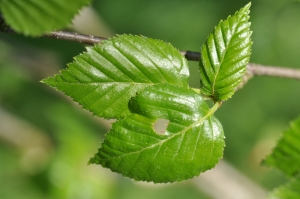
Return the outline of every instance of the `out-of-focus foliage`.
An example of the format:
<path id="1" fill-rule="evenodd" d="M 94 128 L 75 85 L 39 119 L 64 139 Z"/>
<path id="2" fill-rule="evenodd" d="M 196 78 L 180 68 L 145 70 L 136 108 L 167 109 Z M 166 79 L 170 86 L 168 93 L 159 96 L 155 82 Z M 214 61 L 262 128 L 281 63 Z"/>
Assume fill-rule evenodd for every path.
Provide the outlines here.
<path id="1" fill-rule="evenodd" d="M 63 28 L 69 24 L 74 15 L 78 13 L 79 9 L 88 4 L 91 0 L 69 0 L 65 1 L 55 0 L 29 0 L 25 1 L 15 0 L 0 0 L 0 9 L 3 14 L 8 25 L 9 25 L 16 31 L 22 33 L 26 35 L 36 36 L 44 33 L 48 31 L 54 31 L 52 30 Z"/>
<path id="2" fill-rule="evenodd" d="M 300 116 L 298 118 L 291 122 L 289 127 L 284 133 L 282 137 L 277 144 L 270 155 L 264 160 L 264 164 L 278 169 L 288 176 L 294 178 L 290 182 L 280 187 L 275 189 L 270 195 L 271 198 L 286 199 L 295 199 L 300 197 L 300 181 L 299 177 L 300 165 L 299 167 L 300 161 Z"/>
<path id="3" fill-rule="evenodd" d="M 300 185 L 300 181 L 299 177 L 292 180 L 292 181 L 280 187 L 275 189 L 269 196 L 270 199 L 296 199 L 300 197 L 300 188 L 299 190 Z"/>
<path id="4" fill-rule="evenodd" d="M 188 196 L 192 198 L 209 198 L 198 191 L 189 183 L 153 187 L 148 185 L 134 183 L 130 180 L 111 175 L 109 170 L 86 165 L 90 154 L 96 152 L 105 132 L 98 120 L 92 119 L 66 99 L 38 81 L 59 71 L 76 55 L 83 50 L 82 45 L 69 42 L 50 39 L 33 39 L 15 35 L 1 34 L 0 57 L 0 108 L 16 119 L 9 122 L 3 122 L 4 115 L 0 115 L 0 127 L 9 124 L 16 127 L 17 120 L 30 126 L 49 143 L 50 147 L 42 147 L 48 152 L 34 160 L 27 159 L 21 148 L 0 137 L 0 199 L 37 198 L 80 198 L 78 190 L 85 193 L 85 198 L 95 198 L 122 199 L 143 197 L 147 199 L 156 198 L 182 198 Z M 223 125 L 226 135 L 225 159 L 269 191 L 286 180 L 277 172 L 266 170 L 259 165 L 265 154 L 269 154 L 288 122 L 299 115 L 299 81 L 275 78 L 257 77 L 252 80 L 230 100 L 223 104 L 216 114 Z M 222 19 L 233 13 L 249 1 L 235 0 L 186 0 L 146 1 L 130 0 L 126 1 L 116 0 L 102 0 L 93 2 L 93 7 L 102 19 L 115 33 L 122 34 L 126 33 L 142 35 L 167 41 L 179 49 L 198 51 L 215 25 Z M 286 0 L 253 0 L 250 18 L 254 44 L 250 61 L 268 65 L 279 65 L 289 67 L 299 67 L 300 28 L 299 30 L 300 3 Z M 190 62 L 191 83 L 193 87 L 199 86 L 198 64 Z M 74 179 L 83 182 L 79 188 Z M 22 135 L 26 128 L 17 128 Z M 14 140 L 25 140 L 15 136 Z"/>
<path id="5" fill-rule="evenodd" d="M 290 128 L 285 131 L 283 136 L 279 141 L 271 154 L 267 156 L 263 163 L 269 166 L 274 167 L 285 173 L 286 175 L 291 176 L 296 176 L 299 174 L 300 170 L 300 116 L 299 118 L 290 123 Z"/>
<path id="6" fill-rule="evenodd" d="M 101 126 L 94 121 L 85 119 L 87 115 L 83 114 L 60 97 L 54 95 L 43 88 L 37 80 L 30 81 L 29 67 L 27 71 L 17 64 L 2 56 L 0 72 L 0 79 L 1 109 L 6 109 L 1 111 L 1 136 L 3 152 L 1 159 L 6 161 L 1 161 L 0 165 L 4 167 L 1 174 L 2 185 L 0 191 L 0 198 L 64 198 L 81 198 L 87 195 L 107 195 L 107 189 L 110 189 L 112 180 L 102 181 L 94 181 L 95 176 L 101 179 L 104 175 L 94 168 L 86 166 L 88 159 L 87 153 L 92 153 L 99 142 L 94 137 L 101 137 L 103 130 Z M 10 120 L 5 120 L 8 111 L 12 115 Z M 8 46 L 1 43 L 1 47 L 7 50 Z M 24 191 L 16 192 L 15 189 Z M 27 125 L 22 125 L 18 123 L 24 123 Z M 66 130 L 66 127 L 71 129 Z"/>

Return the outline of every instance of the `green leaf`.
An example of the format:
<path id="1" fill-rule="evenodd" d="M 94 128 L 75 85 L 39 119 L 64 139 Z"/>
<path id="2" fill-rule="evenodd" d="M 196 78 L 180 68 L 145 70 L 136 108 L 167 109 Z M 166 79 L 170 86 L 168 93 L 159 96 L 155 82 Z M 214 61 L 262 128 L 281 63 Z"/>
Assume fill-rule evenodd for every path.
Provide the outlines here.
<path id="1" fill-rule="evenodd" d="M 224 136 L 222 127 L 218 120 L 212 115 L 218 106 L 214 106 L 211 110 L 201 96 L 191 89 L 177 87 L 165 84 L 148 87 L 131 100 L 129 104 L 131 110 L 133 114 L 113 124 L 112 130 L 108 133 L 98 152 L 89 162 L 99 164 L 123 175 L 141 181 L 152 181 L 156 183 L 162 183 L 186 180 L 214 167 L 223 155 L 224 141 Z M 159 118 L 163 118 L 169 120 L 169 124 L 164 134 L 156 133 L 153 128 L 154 123 Z"/>
<path id="2" fill-rule="evenodd" d="M 4 16 L 6 22 L 16 31 L 24 34 L 33 36 L 42 34 L 48 31 L 52 31 L 56 29 L 60 29 L 66 27 L 71 21 L 74 15 L 78 13 L 79 9 L 88 4 L 92 0 L 0 0 L 0 5 L 1 11 Z"/>
<path id="3" fill-rule="evenodd" d="M 61 71 L 61 74 L 43 80 L 43 82 L 63 92 L 67 95 L 73 98 L 73 100 L 80 103 L 85 109 L 89 110 L 98 116 L 108 118 L 119 118 L 129 114 L 128 103 L 129 99 L 145 88 L 159 83 L 169 83 L 181 87 L 188 88 L 188 83 L 189 73 L 186 59 L 181 55 L 179 51 L 170 45 L 162 41 L 139 36 L 123 35 L 111 39 L 93 47 L 87 49 L 88 51 L 74 58 L 74 62 L 69 64 L 66 70 Z"/>
<path id="4" fill-rule="evenodd" d="M 289 176 L 294 176 L 299 174 L 300 172 L 300 117 L 290 123 L 290 128 L 285 131 L 283 136 L 279 141 L 273 151 L 263 162 L 266 165 L 274 167 L 280 170 Z"/>
<path id="5" fill-rule="evenodd" d="M 298 177 L 291 180 L 291 181 L 284 185 L 277 188 L 273 191 L 271 193 L 268 198 L 273 199 L 296 199 L 300 198 L 300 178 Z"/>
<path id="6" fill-rule="evenodd" d="M 236 87 L 241 81 L 244 74 L 251 55 L 251 47 L 252 43 L 251 39 L 250 22 L 248 22 L 250 9 L 251 4 L 249 3 L 233 15 L 228 17 L 226 21 L 221 21 L 215 28 L 212 34 L 211 33 L 201 50 L 200 69 L 200 87 L 202 94 L 209 96 L 217 101 L 226 100 L 233 95 Z"/>

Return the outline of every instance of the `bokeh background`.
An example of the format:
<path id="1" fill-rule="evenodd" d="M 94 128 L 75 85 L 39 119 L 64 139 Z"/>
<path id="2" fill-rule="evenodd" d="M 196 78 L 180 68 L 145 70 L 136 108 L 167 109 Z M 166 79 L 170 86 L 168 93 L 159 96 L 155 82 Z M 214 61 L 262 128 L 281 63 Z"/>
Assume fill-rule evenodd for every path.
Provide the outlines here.
<path id="1" fill-rule="evenodd" d="M 0 199 L 48 199 L 52 198 L 71 199 L 127 199 L 137 198 L 150 199 L 155 198 L 174 199 L 247 198 L 263 198 L 271 190 L 287 180 L 280 172 L 260 166 L 261 161 L 276 143 L 282 131 L 287 128 L 290 121 L 300 114 L 300 82 L 296 80 L 267 77 L 254 77 L 245 87 L 240 90 L 217 111 L 216 115 L 222 123 L 226 134 L 226 147 L 224 153 L 224 160 L 214 169 L 191 180 L 180 183 L 157 185 L 135 182 L 96 165 L 87 165 L 88 160 L 97 150 L 112 122 L 91 116 L 89 112 L 82 109 L 68 98 L 41 83 L 41 79 L 54 74 L 65 67 L 74 57 L 86 49 L 82 44 L 46 38 L 30 38 L 19 35 L 0 33 L 0 40 Z M 200 47 L 218 22 L 248 3 L 244 0 L 150 0 L 146 1 L 136 0 L 94 0 L 91 6 L 82 10 L 70 26 L 70 30 L 98 36 L 110 37 L 116 34 L 136 34 L 163 40 L 171 43 L 180 50 L 200 51 Z M 289 0 L 252 0 L 251 17 L 254 44 L 251 62 L 267 65 L 300 68 L 300 2 Z M 195 88 L 199 85 L 197 62 L 189 62 L 191 74 L 190 84 Z"/>

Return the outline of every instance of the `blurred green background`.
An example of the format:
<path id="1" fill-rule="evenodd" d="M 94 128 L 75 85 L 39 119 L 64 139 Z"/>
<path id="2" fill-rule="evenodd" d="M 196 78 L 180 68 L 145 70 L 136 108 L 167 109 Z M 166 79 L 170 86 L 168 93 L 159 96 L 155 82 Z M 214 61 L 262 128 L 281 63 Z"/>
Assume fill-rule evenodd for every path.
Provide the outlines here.
<path id="1" fill-rule="evenodd" d="M 9 35 L 1 32 L 0 40 L 0 199 L 33 199 L 37 198 L 88 199 L 125 199 L 140 198 L 147 199 L 158 198 L 171 199 L 192 198 L 218 198 L 215 192 L 219 192 L 224 199 L 227 191 L 233 193 L 240 191 L 239 187 L 223 190 L 213 189 L 235 182 L 250 192 L 255 192 L 257 187 L 265 193 L 286 181 L 285 177 L 278 172 L 261 166 L 260 162 L 275 144 L 281 133 L 292 119 L 296 118 L 300 112 L 300 82 L 295 80 L 266 77 L 255 77 L 220 108 L 216 114 L 223 125 L 226 136 L 226 147 L 224 153 L 224 160 L 234 174 L 226 173 L 227 179 L 214 178 L 216 173 L 184 182 L 164 185 L 155 185 L 148 183 L 137 183 L 96 165 L 87 165 L 88 160 L 97 150 L 112 121 L 107 121 L 94 117 L 87 111 L 83 110 L 68 98 L 41 83 L 41 79 L 54 74 L 65 67 L 74 57 L 86 48 L 81 44 L 44 38 L 29 38 L 18 35 Z M 142 1 L 136 0 L 94 0 L 91 7 L 83 11 L 70 28 L 78 32 L 108 37 L 118 34 L 136 34 L 163 40 L 171 43 L 180 50 L 198 51 L 215 25 L 222 19 L 233 13 L 249 2 L 242 0 L 167 0 L 163 1 L 157 0 Z M 251 18 L 254 44 L 251 62 L 267 65 L 300 68 L 300 3 L 292 0 L 253 0 L 251 10 Z M 197 62 L 189 62 L 191 74 L 191 86 L 196 87 L 200 84 L 197 69 Z M 242 183 L 248 181 L 254 184 L 256 188 Z"/>

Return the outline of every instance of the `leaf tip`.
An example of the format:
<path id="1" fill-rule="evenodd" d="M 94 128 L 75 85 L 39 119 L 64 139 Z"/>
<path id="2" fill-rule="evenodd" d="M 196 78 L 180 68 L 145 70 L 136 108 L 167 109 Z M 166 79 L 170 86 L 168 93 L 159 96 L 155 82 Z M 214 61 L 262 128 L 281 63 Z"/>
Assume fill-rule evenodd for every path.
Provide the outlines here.
<path id="1" fill-rule="evenodd" d="M 249 9 L 251 7 L 252 3 L 251 1 L 243 7 L 246 9 Z"/>
<path id="2" fill-rule="evenodd" d="M 241 8 L 239 12 L 244 12 L 245 14 L 249 14 L 250 12 L 250 8 L 252 4 L 251 1 L 243 7 Z"/>
<path id="3" fill-rule="evenodd" d="M 39 81 L 42 83 L 50 86 L 51 86 L 51 85 L 53 78 L 54 77 L 48 77 L 46 78 L 45 78 Z"/>

